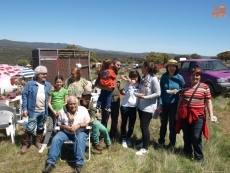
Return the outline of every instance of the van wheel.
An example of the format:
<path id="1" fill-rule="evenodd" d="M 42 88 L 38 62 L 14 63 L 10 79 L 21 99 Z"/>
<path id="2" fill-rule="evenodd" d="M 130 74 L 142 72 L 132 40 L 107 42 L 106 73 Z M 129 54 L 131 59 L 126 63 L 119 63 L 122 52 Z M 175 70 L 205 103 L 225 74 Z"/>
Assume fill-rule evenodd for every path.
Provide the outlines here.
<path id="1" fill-rule="evenodd" d="M 212 97 L 216 97 L 217 95 L 212 85 L 213 84 L 208 83 L 207 85 L 209 86 L 210 92 Z"/>

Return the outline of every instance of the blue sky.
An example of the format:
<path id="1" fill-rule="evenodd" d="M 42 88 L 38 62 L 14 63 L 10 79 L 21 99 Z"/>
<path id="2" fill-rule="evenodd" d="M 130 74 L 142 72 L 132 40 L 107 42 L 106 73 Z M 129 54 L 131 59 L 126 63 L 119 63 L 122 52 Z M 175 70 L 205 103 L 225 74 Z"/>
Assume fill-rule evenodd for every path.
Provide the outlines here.
<path id="1" fill-rule="evenodd" d="M 15 41 L 62 43 L 74 44 L 89 48 L 140 53 L 143 52 L 154 52 L 184 54 L 189 54 L 196 53 L 200 55 L 213 56 L 221 52 L 230 51 L 230 20 L 229 16 L 230 0 L 131 0 L 36 0 L 1 0 L 0 5 L 0 20 L 1 24 L 0 31 L 0 39 L 7 39 Z M 225 5 L 227 13 L 225 18 L 213 18 L 212 13 L 214 6 Z"/>

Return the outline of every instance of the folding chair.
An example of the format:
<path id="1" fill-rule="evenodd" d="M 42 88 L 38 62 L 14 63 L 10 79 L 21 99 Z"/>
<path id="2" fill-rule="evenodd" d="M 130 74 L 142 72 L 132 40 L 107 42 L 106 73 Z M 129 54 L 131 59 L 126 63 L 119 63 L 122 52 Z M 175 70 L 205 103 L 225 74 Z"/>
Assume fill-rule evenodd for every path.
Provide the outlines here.
<path id="1" fill-rule="evenodd" d="M 1 103 L 0 106 L 0 129 L 6 129 L 6 132 L 7 136 L 11 136 L 12 143 L 15 143 L 15 119 L 16 113 L 14 109 L 6 105 Z"/>
<path id="2" fill-rule="evenodd" d="M 88 126 L 85 128 L 89 130 L 89 135 L 87 140 L 89 144 L 88 149 L 88 159 L 85 159 L 85 161 L 89 161 L 91 158 L 91 144 L 90 140 L 91 136 L 91 131 L 92 127 L 90 126 Z M 71 141 L 66 141 L 63 143 L 63 147 L 66 147 L 66 149 L 73 150 L 73 142 Z M 62 159 L 62 150 L 60 153 L 60 161 L 65 162 L 75 162 L 75 160 L 66 160 Z M 68 145 L 71 145 L 71 147 L 68 147 Z"/>
<path id="3" fill-rule="evenodd" d="M 100 93 L 101 90 L 99 88 L 95 87 L 92 92 L 91 95 L 92 95 L 91 99 L 91 103 L 92 102 L 94 107 L 96 107 L 97 101 L 99 97 Z"/>

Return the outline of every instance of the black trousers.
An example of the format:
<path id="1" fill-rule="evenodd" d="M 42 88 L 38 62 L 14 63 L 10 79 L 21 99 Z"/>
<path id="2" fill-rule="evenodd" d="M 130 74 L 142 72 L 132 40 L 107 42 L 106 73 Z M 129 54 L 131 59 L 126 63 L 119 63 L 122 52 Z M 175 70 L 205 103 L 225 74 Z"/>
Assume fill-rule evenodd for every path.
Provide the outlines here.
<path id="1" fill-rule="evenodd" d="M 138 112 L 140 120 L 140 125 L 142 134 L 143 146 L 144 149 L 148 150 L 149 145 L 150 141 L 150 138 L 149 125 L 152 118 L 152 113 L 141 111 L 143 110 L 138 109 Z"/>
<path id="2" fill-rule="evenodd" d="M 106 128 L 107 126 L 108 121 L 110 114 L 111 116 L 111 123 L 110 136 L 111 140 L 117 140 L 119 139 L 118 128 L 117 129 L 118 123 L 119 114 L 120 104 L 120 98 L 118 98 L 116 102 L 111 102 L 111 108 L 110 106 L 111 112 L 109 112 L 104 109 L 106 105 L 102 103 L 102 107 L 101 105 L 102 111 L 102 118 L 101 122 Z"/>
<path id="3" fill-rule="evenodd" d="M 136 116 L 137 112 L 136 107 L 127 107 L 121 106 L 120 108 L 121 112 L 121 116 L 122 120 L 121 125 L 121 137 L 124 138 L 131 138 L 132 135 L 134 130 L 134 126 L 136 121 Z M 128 125 L 128 130 L 126 130 L 127 128 L 127 123 Z"/>
<path id="4" fill-rule="evenodd" d="M 169 137 L 170 143 L 169 145 L 175 146 L 176 140 L 176 116 L 177 104 L 173 104 L 163 103 L 162 108 L 162 115 L 160 116 L 161 122 L 160 133 L 160 137 L 158 141 L 160 145 L 165 143 L 165 136 L 166 136 L 168 121 L 169 123 Z"/>

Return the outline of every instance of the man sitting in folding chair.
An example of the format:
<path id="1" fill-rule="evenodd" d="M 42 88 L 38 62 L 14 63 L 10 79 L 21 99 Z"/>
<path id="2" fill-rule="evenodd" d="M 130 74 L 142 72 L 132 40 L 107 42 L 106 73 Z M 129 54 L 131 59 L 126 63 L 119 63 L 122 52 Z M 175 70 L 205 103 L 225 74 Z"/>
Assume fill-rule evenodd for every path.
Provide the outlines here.
<path id="1" fill-rule="evenodd" d="M 107 128 L 103 125 L 101 123 L 97 118 L 96 115 L 97 110 L 94 107 L 92 102 L 90 102 L 91 100 L 92 95 L 91 91 L 84 91 L 80 100 L 79 101 L 79 106 L 84 106 L 88 111 L 91 119 L 89 124 L 92 126 L 92 132 L 93 144 L 92 144 L 95 149 L 99 151 L 101 151 L 104 149 L 100 146 L 99 141 L 99 135 L 101 135 L 104 139 L 104 141 L 106 145 L 106 149 L 110 150 L 111 148 L 111 142 Z M 65 107 L 67 106 L 63 106 L 63 110 L 67 113 L 68 113 L 68 108 Z M 75 117 L 71 117 L 70 113 L 68 116 L 69 117 L 72 119 Z"/>
<path id="2" fill-rule="evenodd" d="M 85 129 L 88 125 L 90 121 L 90 117 L 88 112 L 86 108 L 82 106 L 78 106 L 78 101 L 76 97 L 74 96 L 69 96 L 67 100 L 67 107 L 70 114 L 74 116 L 74 122 L 70 121 L 67 115 L 64 111 L 63 108 L 60 112 L 60 114 L 58 118 L 58 122 L 57 122 L 60 127 L 61 131 L 60 131 L 53 137 L 52 141 L 46 162 L 45 167 L 43 170 L 43 173 L 48 173 L 52 171 L 52 170 L 55 166 L 56 161 L 61 151 L 61 148 L 64 142 L 70 140 L 74 142 L 74 152 L 76 163 L 75 170 L 74 168 L 74 173 L 80 173 L 80 171 L 84 163 L 84 157 L 86 145 L 86 143 L 88 136 L 88 130 Z"/>

